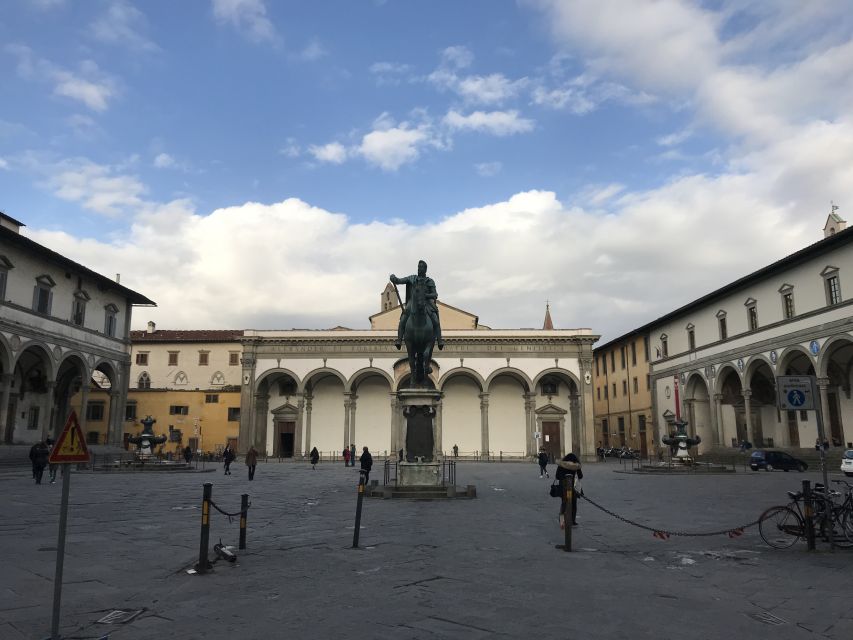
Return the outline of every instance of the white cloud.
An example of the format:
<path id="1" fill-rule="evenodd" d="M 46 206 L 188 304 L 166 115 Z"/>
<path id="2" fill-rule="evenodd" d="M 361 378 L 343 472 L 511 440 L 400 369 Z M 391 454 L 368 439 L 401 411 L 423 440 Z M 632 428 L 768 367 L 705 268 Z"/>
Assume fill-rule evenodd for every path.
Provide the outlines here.
<path id="1" fill-rule="evenodd" d="M 257 42 L 276 42 L 278 37 L 275 27 L 267 15 L 267 9 L 263 0 L 212 0 L 212 5 L 214 17 L 221 24 L 230 24 L 252 41 Z"/>
<path id="2" fill-rule="evenodd" d="M 679 145 L 692 136 L 693 132 L 689 129 L 685 129 L 656 138 L 656 143 L 661 146 L 670 147 Z"/>
<path id="3" fill-rule="evenodd" d="M 287 157 L 292 158 L 298 158 L 301 154 L 301 149 L 294 138 L 288 137 L 283 147 L 279 149 L 279 153 Z"/>
<path id="4" fill-rule="evenodd" d="M 142 197 L 147 191 L 146 187 L 134 176 L 119 173 L 112 167 L 97 164 L 85 159 L 70 159 L 59 163 L 42 167 L 42 170 L 48 173 L 47 185 L 59 199 L 79 203 L 86 209 L 108 216 L 116 216 L 146 204 Z"/>
<path id="5" fill-rule="evenodd" d="M 168 168 L 172 168 L 176 166 L 176 162 L 173 157 L 166 153 L 160 153 L 154 158 L 153 165 L 156 168 L 163 169 Z"/>
<path id="6" fill-rule="evenodd" d="M 298 57 L 301 60 L 309 62 L 316 61 L 328 55 L 328 52 L 319 40 L 314 39 L 310 42 L 299 52 Z"/>
<path id="7" fill-rule="evenodd" d="M 492 162 L 478 163 L 474 165 L 476 173 L 483 177 L 491 177 L 496 175 L 502 171 L 502 162 L 494 161 Z"/>
<path id="8" fill-rule="evenodd" d="M 426 129 L 414 129 L 408 128 L 404 126 L 375 130 L 365 135 L 359 147 L 359 153 L 369 162 L 386 171 L 396 171 L 403 165 L 415 161 L 419 156 L 419 146 L 429 141 L 429 135 Z"/>
<path id="9" fill-rule="evenodd" d="M 160 48 L 140 32 L 145 29 L 146 21 L 144 14 L 124 0 L 114 0 L 110 5 L 105 13 L 96 19 L 91 25 L 92 34 L 97 39 L 108 44 L 121 45 L 138 51 L 157 52 Z"/>
<path id="10" fill-rule="evenodd" d="M 532 131 L 535 125 L 534 121 L 521 117 L 517 110 L 487 112 L 477 111 L 464 115 L 454 110 L 450 110 L 443 119 L 444 124 L 453 130 L 471 130 L 485 132 L 499 136 L 503 136 Z"/>
<path id="11" fill-rule="evenodd" d="M 1 169 L 5 170 L 9 168 L 9 164 L 8 161 L 3 158 L 0 158 L 0 169 Z"/>
<path id="12" fill-rule="evenodd" d="M 341 144 L 337 142 L 333 142 L 323 145 L 313 145 L 309 146 L 308 151 L 317 161 L 332 164 L 342 164 L 347 158 L 347 149 Z"/>
<path id="13" fill-rule="evenodd" d="M 26 79 L 47 82 L 54 85 L 53 91 L 55 95 L 66 97 L 80 102 L 96 111 L 105 111 L 117 92 L 114 80 L 102 72 L 94 61 L 86 60 L 81 63 L 78 71 L 74 72 L 60 67 L 45 59 L 37 58 L 29 47 L 17 44 L 8 44 L 4 50 L 18 58 L 17 71 L 20 76 Z"/>
<path id="14" fill-rule="evenodd" d="M 378 85 L 399 85 L 412 70 L 411 65 L 402 63 L 386 62 L 376 62 L 369 67 L 369 71 L 373 76 Z"/>
<path id="15" fill-rule="evenodd" d="M 459 69 L 467 68 L 472 64 L 474 56 L 470 49 L 464 46 L 450 46 L 440 52 L 442 64 L 448 67 Z"/>

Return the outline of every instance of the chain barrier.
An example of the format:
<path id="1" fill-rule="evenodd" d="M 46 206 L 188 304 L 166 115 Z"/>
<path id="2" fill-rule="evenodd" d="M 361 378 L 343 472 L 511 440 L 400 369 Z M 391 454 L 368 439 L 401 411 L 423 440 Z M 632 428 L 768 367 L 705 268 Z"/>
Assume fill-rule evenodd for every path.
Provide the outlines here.
<path id="1" fill-rule="evenodd" d="M 578 493 L 579 497 L 585 500 L 595 507 L 607 514 L 629 525 L 652 532 L 653 537 L 660 539 L 665 540 L 672 536 L 689 537 L 708 537 L 726 534 L 730 538 L 737 538 L 744 534 L 745 530 L 758 524 L 761 519 L 760 517 L 750 523 L 735 527 L 709 532 L 695 532 L 673 531 L 648 526 L 626 518 L 600 505 L 582 493 Z"/>
<path id="2" fill-rule="evenodd" d="M 241 517 L 243 513 L 242 511 L 238 511 L 233 513 L 229 513 L 224 511 L 212 500 L 210 500 L 209 503 L 212 507 L 222 514 L 228 517 L 229 523 L 233 522 L 233 518 Z M 252 506 L 250 501 L 247 506 L 247 509 Z"/>

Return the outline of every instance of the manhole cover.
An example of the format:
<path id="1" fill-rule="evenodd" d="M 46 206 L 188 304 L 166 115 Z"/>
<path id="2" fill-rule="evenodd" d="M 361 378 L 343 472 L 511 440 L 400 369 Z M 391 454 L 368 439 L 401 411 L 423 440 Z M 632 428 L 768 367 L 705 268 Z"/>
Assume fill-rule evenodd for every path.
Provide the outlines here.
<path id="1" fill-rule="evenodd" d="M 759 613 L 746 614 L 755 620 L 765 624 L 777 626 L 786 624 L 788 622 L 768 612 L 763 612 Z"/>
<path id="2" fill-rule="evenodd" d="M 97 621 L 98 623 L 105 624 L 124 624 L 129 622 L 142 613 L 143 610 L 114 610 Z"/>

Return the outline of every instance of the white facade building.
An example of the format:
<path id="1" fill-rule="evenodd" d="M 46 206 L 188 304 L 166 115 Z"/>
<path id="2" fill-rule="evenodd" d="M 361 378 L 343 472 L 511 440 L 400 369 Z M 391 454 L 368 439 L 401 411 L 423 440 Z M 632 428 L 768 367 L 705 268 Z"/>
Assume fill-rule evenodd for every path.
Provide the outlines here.
<path id="1" fill-rule="evenodd" d="M 31 444 L 57 432 L 67 419 L 71 397 L 80 390 L 84 409 L 79 417 L 83 430 L 89 411 L 100 420 L 108 420 L 110 443 L 117 444 L 121 439 L 130 360 L 129 334 L 132 308 L 136 305 L 155 305 L 151 300 L 19 234 L 21 223 L 0 212 L 0 433 L 4 444 Z M 92 384 L 108 389 L 109 404 L 89 407 L 88 392 Z"/>
<path id="2" fill-rule="evenodd" d="M 834 212 L 827 221 L 824 239 L 705 296 L 645 326 L 653 348 L 652 387 L 657 443 L 666 428 L 663 413 L 679 414 L 690 423 L 688 430 L 701 436 L 700 453 L 715 445 L 730 446 L 746 439 L 756 446 L 813 447 L 818 436 L 814 412 L 778 412 L 775 379 L 779 375 L 816 375 L 828 441 L 834 446 L 847 446 L 853 439 L 853 401 L 850 394 L 853 370 L 853 230 L 846 230 L 844 222 Z M 681 404 L 676 407 L 676 394 Z"/>

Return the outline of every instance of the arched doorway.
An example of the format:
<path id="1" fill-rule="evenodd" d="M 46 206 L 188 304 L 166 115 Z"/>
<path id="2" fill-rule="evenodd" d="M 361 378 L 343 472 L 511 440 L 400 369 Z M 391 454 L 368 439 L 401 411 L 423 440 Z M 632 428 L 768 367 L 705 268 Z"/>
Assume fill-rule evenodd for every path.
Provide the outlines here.
<path id="1" fill-rule="evenodd" d="M 698 373 L 694 373 L 687 379 L 684 392 L 686 408 L 689 433 L 700 436 L 700 443 L 697 448 L 699 454 L 708 451 L 715 442 L 717 438 L 713 424 L 711 406 L 711 400 L 707 384 L 704 378 Z"/>
<path id="2" fill-rule="evenodd" d="M 442 402 L 442 432 L 445 454 L 453 455 L 455 445 L 460 456 L 472 456 L 483 449 L 484 409 L 487 410 L 488 404 L 483 405 L 483 381 L 479 374 L 469 369 L 460 368 L 448 372 L 441 380 Z"/>

